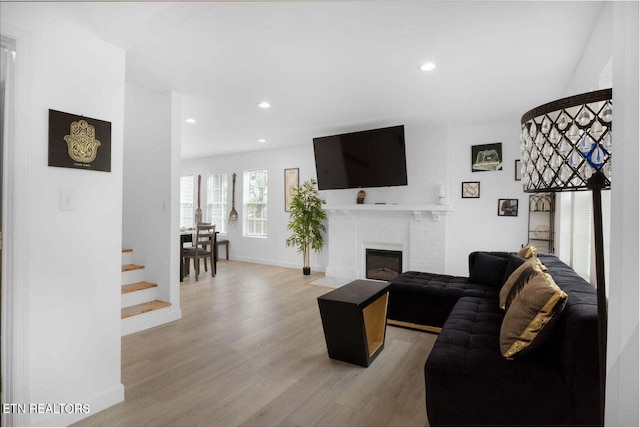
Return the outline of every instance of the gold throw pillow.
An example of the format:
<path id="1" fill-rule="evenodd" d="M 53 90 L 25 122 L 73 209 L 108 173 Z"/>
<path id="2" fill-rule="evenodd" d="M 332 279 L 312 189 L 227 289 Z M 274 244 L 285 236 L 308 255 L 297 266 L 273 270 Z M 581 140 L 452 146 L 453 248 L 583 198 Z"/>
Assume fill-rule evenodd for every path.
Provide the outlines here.
<path id="1" fill-rule="evenodd" d="M 507 299 L 512 289 L 517 282 L 522 286 L 526 278 L 532 275 L 533 270 L 543 271 L 547 270 L 537 257 L 532 257 L 522 264 L 510 275 L 501 288 L 499 295 L 499 305 L 501 309 L 506 310 L 508 309 Z"/>
<path id="2" fill-rule="evenodd" d="M 523 258 L 528 259 L 537 255 L 537 251 L 535 247 L 530 245 L 529 245 L 520 249 L 517 254 L 518 256 Z"/>
<path id="3" fill-rule="evenodd" d="M 522 287 L 518 287 L 520 292 L 513 291 L 515 296 L 508 308 L 502 323 L 500 334 L 500 350 L 504 357 L 511 359 L 517 356 L 521 356 L 531 351 L 541 343 L 552 333 L 553 326 L 559 317 L 566 303 L 567 294 L 561 290 L 549 274 L 538 269 L 533 269 L 534 273 L 525 279 Z"/>

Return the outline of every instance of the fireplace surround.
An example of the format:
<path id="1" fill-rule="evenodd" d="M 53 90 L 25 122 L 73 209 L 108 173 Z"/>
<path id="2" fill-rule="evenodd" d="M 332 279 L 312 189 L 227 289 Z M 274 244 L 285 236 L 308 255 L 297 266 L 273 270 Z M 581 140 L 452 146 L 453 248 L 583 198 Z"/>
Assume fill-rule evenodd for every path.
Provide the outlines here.
<path id="1" fill-rule="evenodd" d="M 325 276 L 352 280 L 367 278 L 366 257 L 366 248 L 402 252 L 401 272 L 412 270 L 428 272 L 445 272 L 447 213 L 451 211 L 448 205 L 426 204 L 387 204 L 383 205 L 373 204 L 352 205 L 326 205 L 322 207 L 328 214 L 328 237 L 327 241 L 328 261 Z"/>

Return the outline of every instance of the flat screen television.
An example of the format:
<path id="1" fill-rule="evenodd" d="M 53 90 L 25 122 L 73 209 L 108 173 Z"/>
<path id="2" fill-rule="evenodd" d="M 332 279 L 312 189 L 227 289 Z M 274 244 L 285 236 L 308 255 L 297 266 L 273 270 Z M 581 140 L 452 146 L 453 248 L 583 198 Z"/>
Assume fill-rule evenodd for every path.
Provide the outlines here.
<path id="1" fill-rule="evenodd" d="M 319 190 L 396 186 L 407 185 L 406 159 L 405 148 L 404 125 L 396 126 L 316 138 L 313 139 L 318 185 Z"/>

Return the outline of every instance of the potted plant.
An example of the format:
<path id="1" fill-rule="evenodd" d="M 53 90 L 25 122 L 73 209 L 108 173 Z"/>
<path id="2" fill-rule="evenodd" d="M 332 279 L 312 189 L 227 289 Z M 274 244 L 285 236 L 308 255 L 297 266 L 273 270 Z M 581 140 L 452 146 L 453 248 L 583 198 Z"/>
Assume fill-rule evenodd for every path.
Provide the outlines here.
<path id="1" fill-rule="evenodd" d="M 315 179 L 304 181 L 302 185 L 292 188 L 290 208 L 290 220 L 287 227 L 293 234 L 286 241 L 287 247 L 296 247 L 299 253 L 303 253 L 303 275 L 310 275 L 310 249 L 321 251 L 323 247 L 323 238 L 322 234 L 326 232 L 326 227 L 324 223 L 326 219 L 326 215 L 321 206 L 325 201 L 320 199 L 317 187 L 317 183 Z"/>

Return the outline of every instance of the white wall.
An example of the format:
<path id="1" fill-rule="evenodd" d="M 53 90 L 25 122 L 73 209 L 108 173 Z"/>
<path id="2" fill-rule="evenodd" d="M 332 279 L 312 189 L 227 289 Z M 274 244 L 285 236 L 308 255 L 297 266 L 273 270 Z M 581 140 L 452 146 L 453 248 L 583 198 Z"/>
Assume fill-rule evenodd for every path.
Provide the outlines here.
<path id="1" fill-rule="evenodd" d="M 638 306 L 639 298 L 639 182 L 638 165 L 640 161 L 638 119 L 640 115 L 638 99 L 639 93 L 639 2 L 615 2 L 613 6 L 613 89 L 616 150 L 613 160 L 611 227 L 611 267 L 609 291 L 609 315 L 607 361 L 607 397 L 605 413 L 606 426 L 639 426 L 638 406 L 639 400 L 638 344 L 639 328 Z"/>
<path id="2" fill-rule="evenodd" d="M 528 196 L 522 192 L 521 182 L 515 180 L 514 162 L 519 156 L 519 117 L 509 121 L 484 125 L 453 125 L 448 127 L 414 119 L 404 120 L 407 158 L 408 186 L 366 189 L 366 203 L 437 203 L 438 185 L 445 184 L 447 191 L 447 198 L 453 211 L 447 215 L 446 245 L 442 246 L 446 254 L 446 273 L 468 275 L 468 253 L 477 250 L 495 250 L 516 251 L 527 242 L 527 218 Z M 312 144 L 284 149 L 182 161 L 182 175 L 203 175 L 202 196 L 206 194 L 206 177 L 209 172 L 225 172 L 230 173 L 237 172 L 236 208 L 241 215 L 242 170 L 265 168 L 269 170 L 269 239 L 243 238 L 240 222 L 229 229 L 230 251 L 232 259 L 294 267 L 300 267 L 300 258 L 293 249 L 284 247 L 284 241 L 288 235 L 286 228 L 288 217 L 283 208 L 283 168 L 300 167 L 301 182 L 308 178 L 315 178 L 315 166 Z M 503 171 L 471 173 L 471 145 L 503 142 Z M 358 189 L 320 191 L 321 196 L 330 204 L 354 204 Z M 499 198 L 516 198 L 520 200 L 520 208 L 518 217 L 498 217 L 497 212 Z M 461 181 L 481 181 L 481 199 L 461 199 Z M 326 251 L 312 258 L 312 269 L 322 271 L 326 266 Z"/>
<path id="3" fill-rule="evenodd" d="M 172 312 L 179 317 L 180 303 L 178 290 L 179 276 L 179 240 L 178 226 L 172 223 L 179 209 L 177 200 L 173 201 L 173 184 L 179 178 L 178 167 L 173 165 L 175 158 L 179 158 L 179 141 L 174 134 L 179 134 L 180 106 L 175 93 L 169 92 L 158 94 L 151 93 L 134 84 L 126 83 L 125 109 L 126 119 L 124 133 L 123 246 L 133 249 L 133 262 L 145 266 L 145 280 L 158 284 L 158 299 L 172 302 Z M 177 108 L 178 118 L 174 121 L 173 116 Z"/>
<path id="4" fill-rule="evenodd" d="M 206 207 L 207 175 L 212 172 L 228 174 L 228 210 L 231 210 L 231 174 L 237 173 L 235 204 L 240 219 L 233 225 L 229 225 L 227 234 L 220 234 L 218 239 L 228 239 L 230 243 L 229 247 L 230 259 L 290 267 L 302 267 L 302 256 L 298 254 L 294 248 L 286 248 L 285 241 L 290 234 L 286 228 L 290 214 L 284 211 L 284 168 L 299 168 L 299 177 L 300 183 L 315 177 L 315 167 L 312 145 L 240 154 L 183 161 L 181 165 L 181 176 L 202 174 L 201 205 Z M 243 177 L 244 170 L 266 169 L 268 173 L 268 238 L 244 237 L 242 231 L 242 220 L 244 211 L 242 200 L 244 182 Z M 311 270 L 323 271 L 326 264 L 324 251 L 320 253 L 311 252 Z"/>
<path id="5" fill-rule="evenodd" d="M 178 233 L 180 226 L 180 187 L 179 189 L 181 142 L 181 128 L 183 119 L 182 114 L 182 101 L 180 96 L 177 92 L 172 92 L 172 111 L 171 120 L 172 124 L 171 141 L 171 157 L 170 188 L 171 193 L 169 206 L 171 207 L 170 216 L 170 260 L 174 260 L 178 259 L 180 264 L 180 238 Z M 180 295 L 180 266 L 170 262 L 169 276 L 170 274 L 170 300 L 180 311 L 179 315 L 181 318 L 181 310 L 179 309 Z"/>
<path id="6" fill-rule="evenodd" d="M 9 273 L 3 282 L 3 314 L 8 309 L 12 321 L 3 332 L 3 347 L 9 362 L 3 361 L 3 403 L 87 403 L 93 413 L 124 399 L 120 375 L 120 282 L 125 52 L 105 43 L 74 21 L 70 22 L 48 5 L 2 2 L 1 7 L 2 33 L 17 39 L 15 104 L 8 108 L 14 112 L 14 135 L 7 142 L 9 178 L 7 185 L 8 212 L 5 247 Z M 112 125 L 111 173 L 47 167 L 48 139 L 48 109 L 54 109 L 109 121 Z M 3 415 L 3 425 L 66 425 L 87 416 L 83 414 L 38 413 Z M 60 194 L 62 190 L 75 194 L 75 211 L 60 211 Z"/>
<path id="7" fill-rule="evenodd" d="M 229 174 L 228 182 L 231 187 L 231 173 L 237 173 L 236 208 L 242 220 L 242 209 L 243 170 L 268 169 L 269 207 L 268 239 L 242 237 L 242 221 L 230 227 L 226 238 L 230 240 L 230 255 L 232 259 L 298 268 L 302 266 L 302 256 L 293 248 L 287 248 L 284 243 L 290 232 L 286 228 L 290 215 L 284 211 L 284 168 L 300 168 L 300 183 L 311 178 L 316 178 L 315 163 L 312 142 L 307 145 L 235 155 L 188 160 L 182 162 L 182 175 L 202 175 L 202 198 L 206 195 L 206 177 L 209 172 L 225 172 Z M 366 189 L 366 203 L 437 203 L 437 185 L 447 184 L 446 164 L 447 152 L 445 127 L 408 119 L 404 124 L 406 141 L 408 186 Z M 358 189 L 322 190 L 319 195 L 329 204 L 355 204 Z M 311 262 L 312 271 L 324 271 L 327 264 L 326 246 L 322 253 L 312 253 Z M 359 129 L 344 129 L 344 132 L 359 130 Z M 229 206 L 231 206 L 231 191 L 229 191 Z"/>
<path id="8" fill-rule="evenodd" d="M 171 151 L 171 93 L 153 94 L 146 91 L 135 84 L 127 83 L 125 87 L 125 114 L 127 119 L 124 126 L 123 215 L 123 246 L 134 249 L 133 259 L 136 263 L 144 265 L 146 280 L 157 283 L 168 280 L 169 258 L 166 250 L 169 248 L 169 235 L 160 231 L 169 229 L 169 221 L 170 175 L 166 173 L 170 170 Z"/>
<path id="9" fill-rule="evenodd" d="M 364 189 L 366 193 L 365 203 L 396 203 L 400 204 L 417 203 L 437 203 L 437 193 L 439 185 L 445 185 L 450 193 L 447 172 L 448 147 L 447 143 L 447 131 L 445 126 L 414 119 L 408 119 L 400 123 L 394 123 L 383 126 L 391 126 L 401 124 L 405 125 L 405 149 L 407 160 L 407 186 L 399 186 Z M 341 190 L 326 190 L 321 192 L 322 197 L 326 199 L 328 204 L 356 204 L 358 189 L 343 189 Z M 367 127 L 355 129 L 346 129 L 342 132 L 350 132 L 367 128 Z M 315 176 L 315 163 L 312 163 L 313 169 Z M 313 158 L 313 150 L 310 154 Z"/>
<path id="10" fill-rule="evenodd" d="M 468 256 L 470 252 L 480 250 L 503 251 L 518 251 L 522 245 L 527 243 L 528 215 L 528 204 L 529 196 L 523 192 L 521 181 L 515 181 L 515 160 L 520 158 L 520 133 L 519 118 L 514 117 L 512 120 L 499 123 L 468 125 L 449 125 L 448 142 L 451 155 L 449 160 L 452 189 L 450 200 L 452 211 L 449 220 L 447 234 L 448 241 L 447 252 L 447 274 L 468 276 Z M 503 166 L 501 171 L 471 172 L 471 146 L 502 142 Z M 498 216 L 498 199 L 519 199 L 518 217 Z M 480 181 L 480 199 L 475 199 L 461 197 L 461 182 Z"/>
<path id="11" fill-rule="evenodd" d="M 613 45 L 613 27 L 612 23 L 613 15 L 613 2 L 604 2 L 600 13 L 590 32 L 590 36 L 575 70 L 573 75 L 568 83 L 564 96 L 572 96 L 587 92 L 605 88 L 610 86 L 601 87 L 599 83 L 602 70 L 605 69 L 611 58 Z"/>

